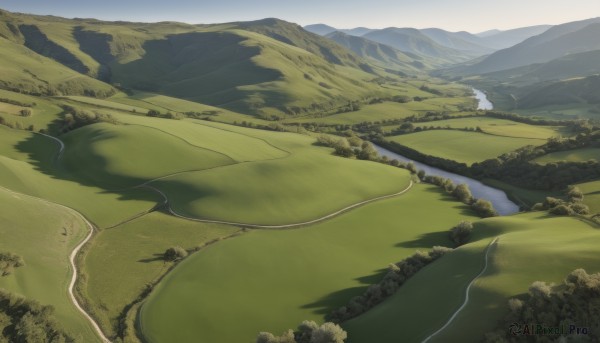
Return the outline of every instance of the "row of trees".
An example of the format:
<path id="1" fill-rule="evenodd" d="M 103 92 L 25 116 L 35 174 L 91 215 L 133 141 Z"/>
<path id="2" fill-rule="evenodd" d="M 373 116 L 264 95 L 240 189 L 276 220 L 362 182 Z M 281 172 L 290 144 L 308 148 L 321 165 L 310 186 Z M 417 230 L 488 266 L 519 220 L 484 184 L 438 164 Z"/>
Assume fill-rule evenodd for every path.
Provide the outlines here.
<path id="1" fill-rule="evenodd" d="M 423 181 L 437 186 L 444 190 L 458 200 L 469 206 L 480 216 L 484 218 L 497 216 L 498 214 L 491 202 L 487 200 L 474 198 L 467 184 L 462 184 L 456 185 L 449 179 L 436 176 L 426 176 L 420 177 Z"/>
<path id="2" fill-rule="evenodd" d="M 64 104 L 63 109 L 65 113 L 63 121 L 63 125 L 61 129 L 62 132 L 67 132 L 83 126 L 89 125 L 100 122 L 105 122 L 113 124 L 117 124 L 119 123 L 116 118 L 109 114 L 104 114 L 95 112 L 91 112 L 70 106 Z"/>
<path id="3" fill-rule="evenodd" d="M 348 304 L 335 310 L 326 317 L 327 320 L 336 323 L 340 323 L 360 315 L 378 304 L 398 291 L 403 284 L 423 268 L 441 257 L 453 249 L 437 246 L 428 252 L 418 251 L 411 256 L 397 263 L 390 264 L 387 274 L 384 277 L 379 283 L 369 286 L 365 293 L 351 299 Z"/>
<path id="4" fill-rule="evenodd" d="M 0 252 L 0 276 L 5 276 L 11 274 L 14 269 L 21 267 L 25 265 L 23 258 L 15 254 L 8 252 Z"/>
<path id="5" fill-rule="evenodd" d="M 589 274 L 583 269 L 577 269 L 570 273 L 561 285 L 552 285 L 539 281 L 533 282 L 526 297 L 510 299 L 508 303 L 509 313 L 503 320 L 499 322 L 496 330 L 485 335 L 485 342 L 569 342 L 573 341 L 582 342 L 598 342 L 600 338 L 600 289 L 600 273 Z M 548 328 L 563 328 L 552 334 L 537 334 L 528 326 L 538 324 Z"/>
<path id="6" fill-rule="evenodd" d="M 33 103 L 27 103 L 12 99 L 4 98 L 0 98 L 0 102 L 23 107 L 33 107 L 37 104 L 35 102 Z"/>
<path id="7" fill-rule="evenodd" d="M 576 214 L 583 215 L 588 215 L 590 212 L 589 207 L 583 203 L 584 195 L 578 187 L 574 186 L 569 186 L 567 193 L 567 200 L 558 199 L 553 197 L 546 197 L 545 202 L 535 204 L 532 209 L 538 211 L 544 210 L 556 215 L 572 215 Z"/>
<path id="8" fill-rule="evenodd" d="M 256 340 L 256 343 L 342 343 L 347 339 L 347 334 L 339 325 L 329 322 L 325 323 L 320 326 L 313 321 L 303 321 L 294 332 L 290 329 L 279 336 L 276 336 L 268 332 L 260 332 Z"/>
<path id="9" fill-rule="evenodd" d="M 5 342 L 36 342 L 59 343 L 70 343 L 75 341 L 60 326 L 54 317 L 54 308 L 51 306 L 43 306 L 36 301 L 27 299 L 13 294 L 0 288 L 0 341 Z"/>

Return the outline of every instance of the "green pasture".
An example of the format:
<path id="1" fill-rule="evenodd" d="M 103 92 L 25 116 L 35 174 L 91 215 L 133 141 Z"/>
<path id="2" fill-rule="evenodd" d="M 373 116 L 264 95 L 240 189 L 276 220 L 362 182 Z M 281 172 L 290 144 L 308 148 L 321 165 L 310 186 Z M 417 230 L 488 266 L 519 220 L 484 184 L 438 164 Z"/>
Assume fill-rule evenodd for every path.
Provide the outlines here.
<path id="1" fill-rule="evenodd" d="M 99 123 L 75 130 L 62 137 L 66 147 L 62 163 L 72 174 L 88 180 L 93 183 L 115 187 L 135 186 L 148 180 L 183 171 L 200 170 L 236 163 L 233 159 L 224 154 L 193 145 L 175 135 L 150 127 L 134 125 L 115 125 L 104 123 Z"/>
<path id="2" fill-rule="evenodd" d="M 591 182 L 583 183 L 575 185 L 584 193 L 584 203 L 589 206 L 591 214 L 596 214 L 600 213 L 600 181 L 593 181 Z"/>
<path id="3" fill-rule="evenodd" d="M 527 145 L 542 145 L 547 141 L 540 139 L 514 138 L 490 135 L 482 133 L 453 130 L 434 130 L 389 137 L 386 139 L 396 142 L 425 154 L 453 160 L 459 162 L 465 163 L 469 165 L 473 163 L 496 157 L 504 153 L 510 152 Z"/>
<path id="4" fill-rule="evenodd" d="M 176 218 L 160 212 L 154 212 L 109 230 L 104 230 L 97 235 L 89 247 L 82 267 L 87 278 L 82 288 L 95 316 L 107 333 L 114 333 L 114 328 L 118 326 L 119 316 L 145 289 L 148 284 L 156 282 L 174 265 L 161 259 L 164 251 L 173 246 L 180 246 L 186 249 L 194 249 L 208 242 L 236 233 L 240 229 L 221 225 L 197 223 Z"/>
<path id="5" fill-rule="evenodd" d="M 535 159 L 534 161 L 541 164 L 545 164 L 562 161 L 571 162 L 583 162 L 587 161 L 592 160 L 600 161 L 600 148 L 581 148 L 583 149 L 569 150 L 550 153 Z"/>
<path id="6" fill-rule="evenodd" d="M 419 342 L 445 324 L 452 314 L 464 302 L 464 292 L 468 283 L 482 270 L 485 246 L 495 237 L 499 237 L 498 245 L 490 251 L 488 270 L 476 281 L 471 290 L 469 302 L 448 328 L 435 337 L 431 342 L 480 342 L 485 333 L 495 329 L 495 325 L 508 311 L 508 298 L 524 295 L 533 281 L 560 282 L 571 270 L 584 267 L 590 273 L 600 272 L 596 247 L 600 242 L 600 233 L 597 228 L 575 218 L 549 216 L 544 213 L 538 212 L 508 217 L 487 219 L 475 223 L 473 242 L 464 246 L 423 270 L 405 284 L 399 292 L 371 311 L 344 324 L 349 334 L 349 343 L 368 342 L 375 336 L 379 342 Z M 422 308 L 432 308 L 426 312 Z"/>
<path id="7" fill-rule="evenodd" d="M 224 241 L 201 251 L 182 263 L 160 283 L 142 308 L 140 322 L 145 338 L 150 342 L 176 341 L 181 342 L 253 342 L 259 331 L 279 332 L 296 326 L 304 319 L 323 321 L 323 316 L 365 290 L 367 285 L 378 280 L 389 263 L 398 261 L 420 249 L 428 249 L 435 245 L 449 245 L 447 230 L 461 220 L 474 218 L 472 213 L 462 204 L 441 193 L 434 186 L 418 185 L 409 192 L 401 196 L 367 205 L 322 223 L 300 229 L 282 230 L 251 231 L 239 237 Z"/>
<path id="8" fill-rule="evenodd" d="M 58 206 L 25 196 L 15 194 L 0 188 L 0 224 L 0 251 L 13 253 L 22 257 L 26 265 L 16 269 L 9 276 L 0 276 L 0 287 L 9 291 L 37 301 L 44 305 L 52 305 L 55 309 L 55 316 L 68 333 L 81 342 L 99 342 L 99 339 L 85 318 L 76 308 L 69 297 L 67 290 L 72 274 L 69 258 L 71 252 L 87 235 L 89 230 L 85 223 L 73 213 Z"/>
<path id="9" fill-rule="evenodd" d="M 485 133 L 501 136 L 520 138 L 545 139 L 557 136 L 565 136 L 566 130 L 560 127 L 531 125 L 507 120 L 488 117 L 473 117 L 469 118 L 462 118 L 420 123 L 414 123 L 418 127 L 429 127 L 431 126 L 445 128 L 453 128 L 457 129 L 472 128 L 474 129 L 478 127 Z"/>

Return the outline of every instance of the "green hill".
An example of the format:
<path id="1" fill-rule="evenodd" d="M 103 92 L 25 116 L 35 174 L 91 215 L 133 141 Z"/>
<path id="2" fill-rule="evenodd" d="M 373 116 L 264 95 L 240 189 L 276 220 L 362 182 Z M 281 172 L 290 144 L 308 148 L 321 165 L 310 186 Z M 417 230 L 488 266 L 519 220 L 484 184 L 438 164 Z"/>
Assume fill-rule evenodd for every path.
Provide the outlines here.
<path id="1" fill-rule="evenodd" d="M 523 96 L 518 99 L 518 107 L 524 109 L 556 105 L 575 104 L 579 103 L 590 104 L 600 104 L 600 76 L 596 75 L 583 78 L 574 79 L 555 82 L 543 87 L 537 87 L 532 91 Z"/>
<path id="2" fill-rule="evenodd" d="M 488 54 L 494 51 L 495 49 L 488 47 L 483 39 L 465 31 L 457 32 L 451 32 L 437 28 L 429 28 L 427 29 L 421 29 L 420 31 L 440 45 L 450 48 L 465 52 L 467 54 L 476 56 Z"/>
<path id="3" fill-rule="evenodd" d="M 420 56 L 432 58 L 438 60 L 440 64 L 446 64 L 463 62 L 473 57 L 458 50 L 446 47 L 439 44 L 418 30 L 411 28 L 394 28 L 392 27 L 367 33 L 363 37 L 395 48 L 403 52 L 416 54 Z"/>
<path id="4" fill-rule="evenodd" d="M 338 31 L 326 35 L 326 37 L 347 48 L 359 56 L 372 62 L 373 64 L 380 65 L 385 68 L 389 68 L 407 73 L 413 73 L 418 70 L 428 68 L 427 59 L 412 53 L 405 53 L 390 46 L 366 39 L 366 38 L 349 35 Z"/>

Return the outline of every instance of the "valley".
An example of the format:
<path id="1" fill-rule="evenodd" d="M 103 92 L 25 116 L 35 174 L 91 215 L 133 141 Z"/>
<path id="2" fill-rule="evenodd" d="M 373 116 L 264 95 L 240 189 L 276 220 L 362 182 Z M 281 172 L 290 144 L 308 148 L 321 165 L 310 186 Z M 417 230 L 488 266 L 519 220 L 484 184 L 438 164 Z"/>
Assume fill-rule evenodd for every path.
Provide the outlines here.
<path id="1" fill-rule="evenodd" d="M 475 33 L 403 27 L 339 29 L 322 24 L 304 26 L 276 18 L 204 24 L 114 21 L 29 14 L 0 10 L 0 315 L 0 342 L 175 342 L 238 343 L 512 342 L 506 321 L 533 318 L 535 299 L 570 302 L 569 293 L 584 284 L 594 289 L 573 304 L 598 303 L 596 282 L 600 257 L 600 121 L 598 117 L 598 19 Z M 548 326 L 589 318 L 579 326 L 590 327 L 589 342 L 599 339 L 593 306 L 566 307 L 544 315 Z M 587 283 L 571 281 L 581 268 L 590 274 Z"/>

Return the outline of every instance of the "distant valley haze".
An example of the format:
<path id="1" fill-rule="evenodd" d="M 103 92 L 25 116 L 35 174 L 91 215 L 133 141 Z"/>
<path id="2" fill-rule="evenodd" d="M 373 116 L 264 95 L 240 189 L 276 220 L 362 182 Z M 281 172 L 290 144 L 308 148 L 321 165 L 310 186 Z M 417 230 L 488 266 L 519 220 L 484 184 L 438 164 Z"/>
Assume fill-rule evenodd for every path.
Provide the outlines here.
<path id="1" fill-rule="evenodd" d="M 238 0 L 208 1 L 178 0 L 169 1 L 145 0 L 134 0 L 126 1 L 108 0 L 100 2 L 69 0 L 46 1 L 42 0 L 10 0 L 2 2 L 1 8 L 9 11 L 74 18 L 95 18 L 103 20 L 114 20 L 148 22 L 171 21 L 200 24 L 255 20 L 264 18 L 273 17 L 304 25 L 321 23 L 344 29 L 363 27 L 378 29 L 389 27 L 409 27 L 422 28 L 437 27 L 452 31 L 465 31 L 477 33 L 495 29 L 505 30 L 520 27 L 547 24 L 554 25 L 593 17 L 600 16 L 600 2 L 595 0 L 568 1 L 564 0 L 531 0 L 525 1 L 513 0 L 501 1 L 479 0 L 433 0 L 421 1 L 399 0 L 377 0 L 371 1 L 347 0 L 320 1 L 316 0 L 294 1 L 263 0 L 249 1 Z"/>

